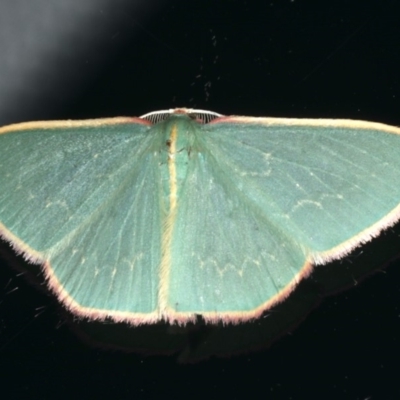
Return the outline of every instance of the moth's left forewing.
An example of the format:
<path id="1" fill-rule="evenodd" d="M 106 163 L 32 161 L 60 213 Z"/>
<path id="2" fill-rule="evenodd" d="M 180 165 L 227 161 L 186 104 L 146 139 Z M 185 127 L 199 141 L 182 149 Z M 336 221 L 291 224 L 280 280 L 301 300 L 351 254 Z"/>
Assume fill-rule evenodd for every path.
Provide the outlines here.
<path id="1" fill-rule="evenodd" d="M 234 163 L 245 172 L 250 186 L 257 187 L 265 194 L 264 207 L 268 207 L 268 214 L 273 215 L 278 208 L 278 219 L 283 217 L 288 221 L 281 226 L 292 231 L 298 241 L 311 251 L 315 262 L 320 262 L 339 257 L 394 223 L 400 218 L 400 128 L 378 123 L 352 120 L 227 117 L 210 122 L 210 127 L 226 126 L 230 133 L 222 145 L 227 149 L 231 144 L 238 143 L 243 147 L 242 154 L 233 151 Z"/>

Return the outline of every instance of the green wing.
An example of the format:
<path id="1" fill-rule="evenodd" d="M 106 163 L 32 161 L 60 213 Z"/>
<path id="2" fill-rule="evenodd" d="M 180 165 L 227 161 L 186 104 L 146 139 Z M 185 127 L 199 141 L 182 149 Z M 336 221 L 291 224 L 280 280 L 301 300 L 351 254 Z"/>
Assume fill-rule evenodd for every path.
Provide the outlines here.
<path id="1" fill-rule="evenodd" d="M 192 167 L 182 188 L 172 243 L 172 260 L 176 261 L 171 270 L 170 280 L 169 305 L 183 315 L 186 311 L 197 312 L 209 320 L 238 321 L 256 316 L 289 293 L 300 279 L 309 273 L 312 265 L 342 256 L 361 243 L 369 240 L 383 229 L 398 220 L 400 215 L 400 129 L 384 125 L 358 121 L 272 119 L 264 118 L 228 117 L 203 126 L 197 137 L 197 143 L 191 157 Z"/>
<path id="2" fill-rule="evenodd" d="M 45 263 L 45 271 L 51 287 L 68 308 L 79 314 L 94 317 L 105 317 L 111 314 L 114 319 L 127 319 L 127 312 L 132 322 L 156 319 L 158 280 L 158 269 L 161 257 L 161 225 L 160 180 L 158 163 L 154 161 L 154 148 L 160 148 L 158 135 L 148 135 L 149 128 L 145 122 L 137 119 L 116 119 L 105 120 L 19 124 L 3 128 L 0 135 L 0 221 L 0 232 L 31 260 Z"/>
<path id="3" fill-rule="evenodd" d="M 0 129 L 0 233 L 29 259 L 42 263 L 50 286 L 64 304 L 76 314 L 96 318 L 128 321 L 133 324 L 161 320 L 187 322 L 199 314 L 209 321 L 241 321 L 257 316 L 290 293 L 298 282 L 311 271 L 312 265 L 341 257 L 400 218 L 400 129 L 384 125 L 358 121 L 273 119 L 239 117 L 221 118 L 203 126 L 180 110 L 175 114 L 149 128 L 142 119 L 124 119 L 20 124 Z"/>

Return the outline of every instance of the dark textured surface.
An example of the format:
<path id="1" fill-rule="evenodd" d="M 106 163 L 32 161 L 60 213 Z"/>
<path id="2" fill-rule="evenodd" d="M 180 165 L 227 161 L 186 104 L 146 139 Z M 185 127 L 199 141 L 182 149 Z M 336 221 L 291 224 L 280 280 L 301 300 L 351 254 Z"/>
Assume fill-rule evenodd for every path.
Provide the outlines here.
<path id="1" fill-rule="evenodd" d="M 58 1 L 55 7 L 44 1 L 29 2 L 8 0 L 0 4 L 0 124 L 30 120 L 105 117 L 121 115 L 139 115 L 153 110 L 183 106 L 208 109 L 225 114 L 265 116 L 365 119 L 399 126 L 400 86 L 398 67 L 400 62 L 398 12 L 396 1 L 389 0 L 320 2 L 284 1 L 190 1 Z M 79 340 L 67 326 L 53 299 L 31 286 L 11 268 L 8 260 L 0 259 L 0 357 L 2 398 L 54 399 L 58 398 L 159 398 L 163 396 L 213 398 L 336 399 L 398 399 L 397 368 L 400 351 L 399 302 L 400 262 L 395 262 L 350 289 L 325 299 L 289 334 L 285 334 L 268 349 L 228 359 L 214 359 L 193 365 L 177 365 L 174 357 L 160 356 L 151 357 L 94 349 Z M 334 266 L 351 267 L 354 258 Z"/>

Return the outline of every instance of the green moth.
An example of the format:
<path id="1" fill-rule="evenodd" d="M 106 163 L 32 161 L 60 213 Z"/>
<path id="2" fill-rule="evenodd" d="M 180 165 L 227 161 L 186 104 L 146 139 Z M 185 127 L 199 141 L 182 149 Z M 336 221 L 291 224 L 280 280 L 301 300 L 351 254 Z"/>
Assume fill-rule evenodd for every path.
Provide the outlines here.
<path id="1" fill-rule="evenodd" d="M 42 264 L 47 283 L 62 304 L 74 314 L 92 319 L 123 321 L 135 325 L 164 321 L 185 324 L 200 315 L 208 322 L 242 322 L 256 317 L 287 297 L 299 281 L 311 273 L 313 266 L 342 257 L 400 219 L 400 129 L 384 124 L 353 120 L 228 117 L 202 110 L 177 109 L 147 114 L 139 118 L 117 118 L 77 121 L 32 122 L 0 127 L 0 235 L 31 262 Z"/>

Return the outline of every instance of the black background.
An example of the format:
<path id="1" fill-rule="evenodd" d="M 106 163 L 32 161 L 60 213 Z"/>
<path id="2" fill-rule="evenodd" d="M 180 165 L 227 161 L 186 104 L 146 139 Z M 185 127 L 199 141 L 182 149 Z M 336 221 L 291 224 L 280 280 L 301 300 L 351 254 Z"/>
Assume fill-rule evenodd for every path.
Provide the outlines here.
<path id="1" fill-rule="evenodd" d="M 69 119 L 140 115 L 150 111 L 178 107 L 195 107 L 234 115 L 362 119 L 400 125 L 400 35 L 398 2 L 386 0 L 366 1 L 243 1 L 170 1 L 68 0 L 51 2 L 40 0 L 34 2 L 9 0 L 0 2 L 0 124 L 30 120 Z M 71 398 L 157 398 L 161 397 L 311 399 L 397 399 L 400 393 L 397 379 L 400 350 L 399 307 L 400 281 L 399 262 L 395 261 L 351 289 L 325 299 L 298 327 L 265 350 L 225 359 L 213 359 L 192 365 L 178 365 L 174 357 L 160 356 L 151 357 L 94 349 L 83 343 L 68 329 L 52 298 L 29 285 L 1 259 L 0 278 L 0 373 L 1 397 L 38 399 Z"/>

